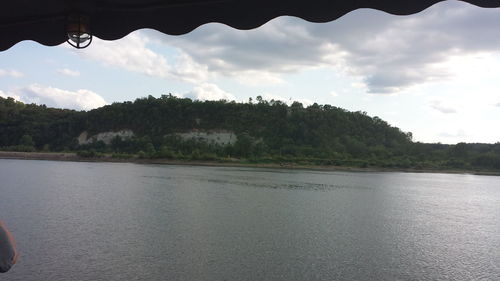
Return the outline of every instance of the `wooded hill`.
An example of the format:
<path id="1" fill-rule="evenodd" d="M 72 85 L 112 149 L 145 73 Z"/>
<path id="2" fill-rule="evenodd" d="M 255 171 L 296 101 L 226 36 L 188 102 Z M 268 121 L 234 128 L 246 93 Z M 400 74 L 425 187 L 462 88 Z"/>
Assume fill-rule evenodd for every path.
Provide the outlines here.
<path id="1" fill-rule="evenodd" d="M 406 133 L 377 117 L 370 117 L 364 112 L 351 112 L 334 106 L 314 104 L 306 107 L 296 101 L 291 106 L 276 100 L 267 101 L 259 97 L 253 102 L 242 103 L 223 101 L 194 101 L 169 95 L 158 98 L 150 97 L 137 99 L 133 102 L 114 103 L 88 112 L 51 108 L 41 105 L 25 104 L 10 98 L 0 98 L 0 149 L 12 151 L 77 151 L 81 156 L 98 157 L 104 153 L 123 158 L 131 157 L 231 161 L 248 161 L 260 163 L 292 163 L 322 165 L 368 166 L 402 168 L 500 170 L 500 144 L 470 144 L 460 143 L 456 145 L 432 144 L 413 142 L 411 133 Z M 135 136 L 127 138 L 115 137 L 111 142 L 95 141 L 83 144 L 78 142 L 78 138 L 83 131 L 90 136 L 105 132 L 114 132 L 129 129 Z M 235 135 L 235 141 L 223 144 L 196 138 L 187 139 L 180 134 L 202 132 L 209 134 L 222 132 Z"/>

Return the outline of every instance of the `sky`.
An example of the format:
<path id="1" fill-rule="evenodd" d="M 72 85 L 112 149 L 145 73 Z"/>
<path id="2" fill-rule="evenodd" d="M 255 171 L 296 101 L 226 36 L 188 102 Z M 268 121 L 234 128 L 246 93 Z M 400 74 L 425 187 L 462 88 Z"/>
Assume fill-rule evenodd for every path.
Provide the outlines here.
<path id="1" fill-rule="evenodd" d="M 219 23 L 206 24 L 185 35 L 172 36 L 148 29 L 138 30 L 119 40 L 106 41 L 95 38 L 88 48 L 81 50 L 74 49 L 66 43 L 53 47 L 44 46 L 32 41 L 24 41 L 0 53 L 0 96 L 14 98 L 23 102 L 41 104 L 53 107 L 88 110 L 115 102 L 130 101 L 150 95 L 157 97 L 167 94 L 201 100 L 233 100 L 245 102 L 260 95 L 267 100 L 298 101 L 306 106 L 315 103 L 332 105 L 352 111 L 365 111 L 371 116 L 377 116 L 406 132 L 413 132 L 414 141 L 440 143 L 474 142 L 493 143 L 500 142 L 500 43 L 500 9 L 486 9 L 458 1 L 444 1 L 417 14 L 406 16 L 397 16 L 370 9 L 358 9 L 330 23 L 311 23 L 295 17 L 279 17 L 253 30 L 238 30 Z"/>

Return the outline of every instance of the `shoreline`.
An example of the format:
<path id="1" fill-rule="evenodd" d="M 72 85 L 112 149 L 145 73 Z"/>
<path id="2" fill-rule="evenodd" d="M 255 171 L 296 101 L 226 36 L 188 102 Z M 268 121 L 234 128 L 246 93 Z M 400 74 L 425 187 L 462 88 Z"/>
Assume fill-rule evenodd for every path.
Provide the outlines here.
<path id="1" fill-rule="evenodd" d="M 500 171 L 457 170 L 442 170 L 402 168 L 366 167 L 368 168 L 343 166 L 305 165 L 290 163 L 283 164 L 271 163 L 260 163 L 234 162 L 203 161 L 199 160 L 183 160 L 161 159 L 149 159 L 129 158 L 123 159 L 109 157 L 111 156 L 88 158 L 79 156 L 75 153 L 53 152 L 20 152 L 0 151 L 0 159 L 33 160 L 65 161 L 76 162 L 130 163 L 141 164 L 177 165 L 198 166 L 229 167 L 269 168 L 270 169 L 289 169 L 321 171 L 337 171 L 360 172 L 393 172 L 416 173 L 430 173 L 453 174 L 465 174 L 495 176 L 500 176 Z"/>

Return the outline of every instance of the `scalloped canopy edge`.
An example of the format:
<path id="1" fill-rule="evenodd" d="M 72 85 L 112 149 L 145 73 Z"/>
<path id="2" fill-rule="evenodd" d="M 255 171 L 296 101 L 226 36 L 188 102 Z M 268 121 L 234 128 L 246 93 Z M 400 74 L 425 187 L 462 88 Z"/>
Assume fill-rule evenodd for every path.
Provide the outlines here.
<path id="1" fill-rule="evenodd" d="M 88 17 L 92 35 L 105 40 L 117 40 L 136 30 L 146 28 L 154 29 L 169 35 L 179 35 L 187 33 L 204 24 L 215 22 L 225 24 L 234 28 L 244 30 L 252 29 L 260 26 L 272 19 L 281 16 L 295 16 L 311 22 L 327 22 L 332 21 L 354 10 L 362 8 L 370 8 L 396 15 L 408 15 L 417 13 L 443 0 L 342 0 L 233 0 L 92 0 L 48 0 L 44 1 L 32 0 L 17 0 L 3 3 L 0 13 L 0 52 L 24 40 L 32 40 L 44 45 L 51 46 L 58 45 L 66 41 L 67 37 L 66 30 L 67 20 L 70 15 L 79 14 Z M 460 0 L 484 8 L 500 8 L 500 1 L 484 0 Z"/>

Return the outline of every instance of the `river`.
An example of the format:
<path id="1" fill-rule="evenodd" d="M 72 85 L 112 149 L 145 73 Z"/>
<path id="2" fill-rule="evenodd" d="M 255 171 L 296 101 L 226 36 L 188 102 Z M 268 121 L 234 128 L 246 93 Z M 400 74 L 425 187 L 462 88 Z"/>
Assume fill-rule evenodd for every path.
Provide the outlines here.
<path id="1" fill-rule="evenodd" d="M 9 273 L 0 275 L 0 280 L 183 280 L 187 281 L 208 280 L 500 280 L 500 177 L 453 174 L 370 172 L 326 172 L 302 170 L 154 165 L 16 160 L 0 160 L 0 215 L 15 236 L 20 254 L 18 262 Z"/>

